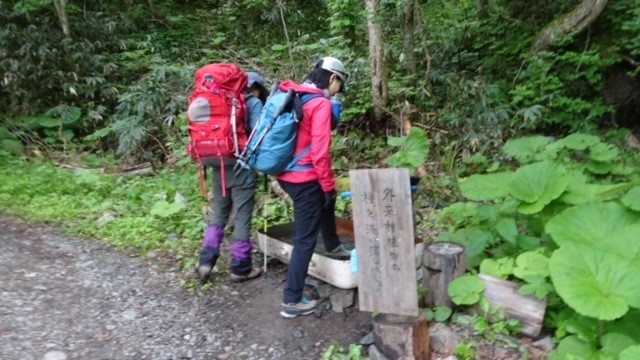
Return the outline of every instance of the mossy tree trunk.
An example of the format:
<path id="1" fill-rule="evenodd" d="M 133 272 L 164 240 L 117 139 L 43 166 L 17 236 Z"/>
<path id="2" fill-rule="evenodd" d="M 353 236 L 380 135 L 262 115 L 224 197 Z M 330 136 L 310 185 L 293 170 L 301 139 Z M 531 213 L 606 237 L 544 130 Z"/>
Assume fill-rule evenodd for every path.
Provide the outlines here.
<path id="1" fill-rule="evenodd" d="M 581 31 L 595 21 L 602 12 L 609 0 L 584 0 L 570 12 L 555 20 L 544 28 L 538 35 L 531 48 L 533 54 L 546 50 L 557 40 L 571 33 Z"/>
<path id="2" fill-rule="evenodd" d="M 67 0 L 53 0 L 55 8 L 60 24 L 63 33 L 66 37 L 70 37 L 70 26 L 68 17 L 67 12 L 67 4 L 68 4 Z"/>
<path id="3" fill-rule="evenodd" d="M 405 0 L 404 5 L 404 53 L 405 55 L 408 73 L 413 74 L 415 73 L 417 68 L 415 55 L 414 53 L 415 25 L 415 21 L 414 17 L 416 5 L 416 0 Z"/>
<path id="4" fill-rule="evenodd" d="M 376 18 L 376 14 L 379 13 L 379 0 L 366 0 L 367 20 L 367 24 L 369 43 L 371 74 L 372 94 L 372 98 L 374 106 L 374 116 L 377 123 L 383 122 L 384 112 L 388 102 L 388 85 L 385 60 L 384 45 L 381 26 Z"/>

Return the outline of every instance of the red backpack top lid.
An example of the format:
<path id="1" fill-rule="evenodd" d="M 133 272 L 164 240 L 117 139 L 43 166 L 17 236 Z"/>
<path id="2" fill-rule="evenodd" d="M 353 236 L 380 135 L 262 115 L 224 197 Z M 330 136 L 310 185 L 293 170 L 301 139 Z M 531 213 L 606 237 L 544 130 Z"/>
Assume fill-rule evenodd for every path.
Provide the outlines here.
<path id="1" fill-rule="evenodd" d="M 244 71 L 234 64 L 210 64 L 202 67 L 195 72 L 195 87 L 194 92 L 203 91 L 215 91 L 216 87 L 230 92 L 238 96 L 242 94 L 247 86 L 248 82 L 248 78 Z"/>

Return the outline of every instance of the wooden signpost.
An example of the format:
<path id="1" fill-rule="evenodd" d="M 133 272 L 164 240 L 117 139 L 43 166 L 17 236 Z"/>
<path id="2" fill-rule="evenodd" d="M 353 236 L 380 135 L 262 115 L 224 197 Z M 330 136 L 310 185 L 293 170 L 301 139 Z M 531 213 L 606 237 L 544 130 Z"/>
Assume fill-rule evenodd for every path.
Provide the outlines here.
<path id="1" fill-rule="evenodd" d="M 415 269 L 413 212 L 411 198 L 408 170 L 396 169 L 380 169 L 376 170 L 350 170 L 355 240 L 358 257 L 358 278 L 359 306 L 361 311 L 366 311 L 400 315 L 415 316 L 419 315 Z"/>
<path id="2" fill-rule="evenodd" d="M 374 170 L 350 170 L 350 177 L 356 250 L 358 255 L 358 288 L 359 310 L 382 314 L 374 320 L 376 344 L 382 352 L 390 355 L 395 359 L 428 359 L 430 350 L 427 321 L 420 315 L 418 304 L 417 279 L 415 265 L 415 243 L 412 201 L 408 169 L 376 169 Z"/>

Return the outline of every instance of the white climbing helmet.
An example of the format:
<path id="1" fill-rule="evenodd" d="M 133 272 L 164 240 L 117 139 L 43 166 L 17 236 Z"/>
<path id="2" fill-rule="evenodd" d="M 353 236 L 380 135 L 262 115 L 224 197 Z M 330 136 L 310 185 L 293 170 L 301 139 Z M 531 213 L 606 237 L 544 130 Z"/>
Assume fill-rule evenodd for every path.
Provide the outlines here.
<path id="1" fill-rule="evenodd" d="M 321 68 L 329 71 L 337 75 L 342 81 L 343 85 L 345 84 L 349 75 L 346 71 L 344 66 L 341 61 L 334 57 L 324 57 L 319 61 L 322 62 Z"/>

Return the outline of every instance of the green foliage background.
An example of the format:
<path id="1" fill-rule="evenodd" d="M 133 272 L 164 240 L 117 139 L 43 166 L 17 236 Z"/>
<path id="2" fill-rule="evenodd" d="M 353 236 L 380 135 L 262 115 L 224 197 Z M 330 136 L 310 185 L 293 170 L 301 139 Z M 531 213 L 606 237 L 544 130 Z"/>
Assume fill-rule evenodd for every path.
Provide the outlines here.
<path id="1" fill-rule="evenodd" d="M 209 62 L 229 61 L 264 74 L 270 80 L 301 79 L 317 58 L 329 54 L 343 59 L 351 74 L 344 123 L 352 130 L 380 135 L 396 131 L 395 118 L 408 118 L 417 124 L 450 130 L 433 134 L 448 141 L 460 141 L 460 155 L 467 156 L 479 151 L 495 149 L 508 137 L 521 131 L 541 131 L 558 134 L 578 129 L 593 129 L 614 110 L 604 99 L 602 89 L 604 76 L 615 65 L 634 63 L 640 42 L 637 0 L 614 1 L 588 30 L 561 40 L 551 50 L 533 57 L 528 50 L 534 36 L 557 16 L 574 8 L 576 1 L 554 0 L 538 6 L 526 1 L 492 1 L 481 14 L 475 1 L 438 0 L 419 5 L 415 12 L 415 25 L 410 40 L 405 31 L 404 0 L 382 0 L 376 20 L 384 24 L 384 44 L 389 70 L 389 118 L 378 124 L 372 124 L 366 19 L 362 0 L 330 0 L 319 2 L 244 0 L 229 2 L 140 1 L 132 0 L 69 4 L 67 11 L 71 27 L 71 37 L 62 35 L 53 3 L 45 0 L 19 0 L 0 3 L 0 69 L 4 75 L 0 93 L 0 137 L 6 150 L 22 152 L 24 146 L 48 150 L 70 145 L 81 150 L 115 152 L 124 160 L 134 162 L 145 160 L 162 163 L 184 144 L 179 127 L 194 68 Z M 43 116 L 62 106 L 80 108 L 83 115 L 62 127 L 68 131 L 63 140 L 42 127 L 24 127 L 24 116 Z M 411 43 L 413 51 L 407 54 L 407 40 Z M 416 59 L 415 71 L 409 63 L 409 59 Z"/>

